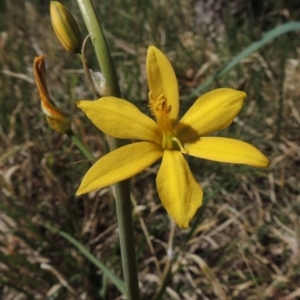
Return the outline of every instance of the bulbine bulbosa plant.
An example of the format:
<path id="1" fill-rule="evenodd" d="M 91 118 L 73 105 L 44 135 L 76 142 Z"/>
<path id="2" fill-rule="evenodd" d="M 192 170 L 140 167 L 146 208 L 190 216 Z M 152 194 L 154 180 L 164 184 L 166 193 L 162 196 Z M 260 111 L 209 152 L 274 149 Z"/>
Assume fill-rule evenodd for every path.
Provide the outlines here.
<path id="1" fill-rule="evenodd" d="M 116 203 L 124 282 L 114 275 L 102 265 L 95 262 L 125 296 L 127 300 L 136 300 L 140 299 L 136 261 L 130 187 L 129 179 L 146 169 L 156 162 L 160 164 L 156 178 L 157 193 L 166 212 L 180 229 L 188 228 L 198 210 L 203 205 L 203 189 L 192 173 L 186 160 L 190 156 L 225 163 L 242 164 L 262 168 L 268 167 L 269 163 L 268 158 L 252 145 L 241 140 L 210 135 L 229 126 L 240 111 L 246 98 L 245 92 L 226 87 L 216 89 L 199 96 L 180 118 L 179 113 L 180 105 L 178 84 L 172 65 L 164 53 L 154 45 L 149 45 L 145 59 L 149 92 L 148 106 L 152 117 L 141 112 L 139 108 L 131 102 L 122 98 L 113 62 L 101 26 L 98 21 L 90 0 L 77 0 L 98 60 L 101 72 L 95 72 L 84 56 L 84 43 L 77 24 L 74 18 L 67 8 L 57 1 L 51 1 L 50 6 L 51 21 L 55 34 L 67 52 L 76 53 L 82 62 L 89 84 L 98 96 L 97 100 L 87 100 L 77 99 L 76 104 L 100 131 L 109 136 L 111 150 L 97 160 L 93 156 L 71 129 L 71 121 L 55 104 L 55 100 L 50 99 L 46 79 L 45 56 L 34 58 L 34 76 L 41 100 L 42 109 L 51 128 L 59 133 L 68 135 L 90 161 L 92 165 L 78 185 L 77 196 L 111 186 Z M 166 284 L 162 284 L 157 294 L 161 294 Z"/>

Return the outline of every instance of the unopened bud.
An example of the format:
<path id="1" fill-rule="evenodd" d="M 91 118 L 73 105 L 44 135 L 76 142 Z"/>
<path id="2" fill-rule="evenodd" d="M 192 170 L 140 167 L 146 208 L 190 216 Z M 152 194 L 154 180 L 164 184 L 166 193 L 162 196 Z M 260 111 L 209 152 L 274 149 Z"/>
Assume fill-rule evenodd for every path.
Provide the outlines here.
<path id="1" fill-rule="evenodd" d="M 50 1 L 50 13 L 52 25 L 55 33 L 57 37 L 65 49 L 69 52 L 76 53 L 80 53 L 82 44 L 82 38 L 77 24 L 74 18 L 67 8 L 57 1 Z"/>
<path id="2" fill-rule="evenodd" d="M 48 123 L 52 129 L 60 133 L 67 133 L 71 130 L 69 121 L 66 117 L 64 113 L 59 109 L 56 106 L 50 98 L 49 95 L 46 82 L 45 55 L 35 58 L 33 67 L 35 80 L 41 100 L 41 106 L 42 110 L 46 116 Z"/>

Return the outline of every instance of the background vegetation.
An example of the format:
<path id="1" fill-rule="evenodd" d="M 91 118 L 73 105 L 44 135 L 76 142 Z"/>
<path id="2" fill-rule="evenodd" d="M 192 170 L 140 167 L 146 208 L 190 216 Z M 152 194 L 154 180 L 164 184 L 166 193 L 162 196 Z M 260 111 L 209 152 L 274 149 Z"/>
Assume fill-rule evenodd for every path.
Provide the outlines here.
<path id="1" fill-rule="evenodd" d="M 47 54 L 48 84 L 52 100 L 70 116 L 75 130 L 97 157 L 107 152 L 106 139 L 75 107 L 74 100 L 94 98 L 84 79 L 82 67 L 76 56 L 65 52 L 54 35 L 49 18 L 49 1 L 36 0 L 20 2 L 0 0 L 0 299 L 122 299 L 117 290 L 97 268 L 85 258 L 65 239 L 43 226 L 48 224 L 73 236 L 121 278 L 120 254 L 115 209 L 110 189 L 105 189 L 79 198 L 74 195 L 80 181 L 90 164 L 67 137 L 54 132 L 49 128 L 43 115 L 33 78 L 32 67 L 34 56 Z M 240 62 L 238 66 L 207 88 L 230 87 L 247 91 L 248 97 L 242 112 L 231 126 L 218 134 L 233 137 L 250 142 L 264 152 L 272 161 L 268 170 L 189 159 L 190 166 L 205 192 L 205 210 L 200 210 L 190 229 L 175 231 L 171 276 L 162 299 L 276 299 L 287 300 L 300 299 L 300 218 L 300 173 L 300 41 L 299 30 L 281 36 Z M 145 72 L 146 47 L 152 43 L 162 49 L 172 62 L 179 80 L 183 112 L 196 98 L 190 93 L 246 47 L 276 26 L 300 18 L 300 6 L 298 0 L 248 1 L 200 1 L 170 0 L 158 1 L 115 0 L 111 1 L 94 1 L 99 19 L 104 27 L 117 70 L 123 96 L 147 111 L 147 88 Z M 134 211 L 139 276 L 142 299 L 151 299 L 161 281 L 161 272 L 169 261 L 169 246 L 170 222 L 158 198 L 155 186 L 157 164 L 132 179 L 132 188 L 137 202 Z M 83 35 L 87 33 L 75 1 L 61 1 L 76 17 Z M 97 67 L 92 47 L 88 44 L 87 58 Z"/>

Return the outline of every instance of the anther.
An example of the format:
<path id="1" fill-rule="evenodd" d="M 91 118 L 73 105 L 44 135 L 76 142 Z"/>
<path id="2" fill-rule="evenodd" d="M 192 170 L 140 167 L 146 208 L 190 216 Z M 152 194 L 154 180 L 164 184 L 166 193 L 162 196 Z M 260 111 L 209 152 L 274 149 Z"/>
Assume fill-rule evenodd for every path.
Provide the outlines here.
<path id="1" fill-rule="evenodd" d="M 167 104 L 167 99 L 164 94 L 163 94 L 159 96 L 155 102 L 157 102 L 158 103 L 156 107 L 156 111 L 160 111 L 163 112 L 168 113 L 170 112 L 172 107 L 170 107 L 172 106 Z"/>

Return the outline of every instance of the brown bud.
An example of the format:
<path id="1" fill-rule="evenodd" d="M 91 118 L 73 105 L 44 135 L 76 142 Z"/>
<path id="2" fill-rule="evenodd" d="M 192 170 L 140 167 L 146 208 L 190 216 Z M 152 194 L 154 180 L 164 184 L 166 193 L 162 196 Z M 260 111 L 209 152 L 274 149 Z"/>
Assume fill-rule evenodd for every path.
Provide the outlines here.
<path id="1" fill-rule="evenodd" d="M 33 67 L 35 80 L 41 100 L 41 107 L 51 128 L 56 131 L 60 133 L 68 133 L 70 130 L 70 123 L 63 112 L 59 109 L 56 106 L 50 98 L 48 92 L 46 81 L 45 55 L 43 55 L 35 58 Z"/>

